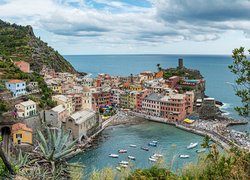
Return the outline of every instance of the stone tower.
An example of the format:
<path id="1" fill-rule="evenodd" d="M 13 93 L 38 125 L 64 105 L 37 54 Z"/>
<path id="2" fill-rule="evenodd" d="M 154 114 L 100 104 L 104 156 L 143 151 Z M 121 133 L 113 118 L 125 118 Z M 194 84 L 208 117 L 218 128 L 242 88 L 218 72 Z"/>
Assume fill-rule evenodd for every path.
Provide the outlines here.
<path id="1" fill-rule="evenodd" d="M 184 67 L 183 62 L 183 58 L 179 58 L 178 61 L 178 69 L 183 69 Z"/>

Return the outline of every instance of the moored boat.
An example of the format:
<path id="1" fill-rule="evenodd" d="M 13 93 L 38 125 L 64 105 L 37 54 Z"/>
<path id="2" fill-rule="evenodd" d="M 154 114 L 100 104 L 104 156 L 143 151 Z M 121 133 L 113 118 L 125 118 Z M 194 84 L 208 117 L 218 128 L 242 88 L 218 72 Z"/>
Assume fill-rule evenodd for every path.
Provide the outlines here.
<path id="1" fill-rule="evenodd" d="M 132 144 L 131 144 L 129 146 L 134 148 L 138 147 L 136 145 Z"/>
<path id="2" fill-rule="evenodd" d="M 116 158 L 118 158 L 120 156 L 116 154 L 109 154 L 109 157 Z"/>
<path id="3" fill-rule="evenodd" d="M 149 151 L 149 149 L 145 147 L 141 147 L 142 150 Z"/>
<path id="4" fill-rule="evenodd" d="M 196 147 L 198 144 L 198 142 L 194 143 L 189 143 L 191 144 L 187 146 L 187 149 L 191 149 Z"/>
<path id="5" fill-rule="evenodd" d="M 119 164 L 122 165 L 128 165 L 130 163 L 126 161 L 120 161 Z"/>
<path id="6" fill-rule="evenodd" d="M 206 151 L 206 148 L 201 149 L 195 151 L 198 153 L 201 153 Z"/>
<path id="7" fill-rule="evenodd" d="M 155 158 L 151 157 L 150 156 L 149 161 L 156 162 L 158 160 Z"/>
<path id="8" fill-rule="evenodd" d="M 150 146 L 156 147 L 158 145 L 155 143 L 151 142 L 147 144 Z"/>
<path id="9" fill-rule="evenodd" d="M 115 168 L 119 171 L 121 171 L 121 167 L 118 166 Z"/>
<path id="10" fill-rule="evenodd" d="M 127 150 L 123 149 L 117 151 L 120 153 L 127 153 Z"/>
<path id="11" fill-rule="evenodd" d="M 159 142 L 155 140 L 151 142 L 157 144 Z"/>
<path id="12" fill-rule="evenodd" d="M 135 160 L 137 159 L 133 156 L 128 156 L 128 159 Z"/>
<path id="13" fill-rule="evenodd" d="M 189 155 L 181 155 L 178 157 L 185 159 L 185 158 L 189 158 L 191 156 Z"/>
<path id="14" fill-rule="evenodd" d="M 160 154 L 155 153 L 154 155 L 153 153 L 153 156 L 159 158 L 164 157 L 162 156 L 164 155 Z"/>

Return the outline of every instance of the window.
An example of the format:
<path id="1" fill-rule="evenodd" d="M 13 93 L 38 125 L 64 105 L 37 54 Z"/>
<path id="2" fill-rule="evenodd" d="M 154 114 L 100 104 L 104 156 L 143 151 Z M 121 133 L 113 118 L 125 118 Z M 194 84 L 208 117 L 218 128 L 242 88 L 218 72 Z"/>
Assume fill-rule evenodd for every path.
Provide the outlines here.
<path id="1" fill-rule="evenodd" d="M 16 134 L 16 138 L 22 138 L 22 134 Z"/>

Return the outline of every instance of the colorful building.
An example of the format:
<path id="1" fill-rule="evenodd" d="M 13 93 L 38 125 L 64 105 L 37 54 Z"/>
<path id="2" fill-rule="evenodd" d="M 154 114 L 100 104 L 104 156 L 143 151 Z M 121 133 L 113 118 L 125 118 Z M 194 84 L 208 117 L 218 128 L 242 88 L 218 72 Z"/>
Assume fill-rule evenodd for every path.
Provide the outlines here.
<path id="1" fill-rule="evenodd" d="M 52 100 L 57 102 L 58 105 L 64 105 L 64 107 L 65 107 L 67 111 L 67 115 L 71 115 L 74 111 L 74 107 L 73 104 L 72 99 L 67 97 L 64 95 L 54 95 L 56 96 L 52 96 Z"/>
<path id="2" fill-rule="evenodd" d="M 50 110 L 46 110 L 45 113 L 45 115 L 46 125 L 50 127 L 56 127 L 60 128 L 63 121 L 64 123 L 67 117 L 68 117 L 66 107 L 65 109 L 64 105 L 59 105 L 55 107 Z"/>
<path id="3" fill-rule="evenodd" d="M 16 110 L 18 117 L 21 117 L 25 118 L 33 116 L 37 114 L 37 107 L 35 102 L 31 100 L 27 100 L 29 101 L 22 102 L 18 104 L 15 105 Z"/>
<path id="4" fill-rule="evenodd" d="M 168 87 L 173 89 L 174 88 L 177 86 L 181 79 L 179 76 L 174 76 L 170 77 L 167 81 L 166 79 L 166 83 Z"/>
<path id="5" fill-rule="evenodd" d="M 142 113 L 149 115 L 154 116 L 160 117 L 161 113 L 161 100 L 164 96 L 160 94 L 155 93 L 151 93 L 151 94 L 144 98 L 142 102 Z"/>
<path id="6" fill-rule="evenodd" d="M 128 109 L 130 108 L 130 101 L 129 103 L 130 99 L 130 91 L 128 90 L 124 91 L 120 94 L 120 107 Z"/>
<path id="7" fill-rule="evenodd" d="M 26 124 L 19 123 L 15 123 L 17 124 L 12 125 L 12 129 L 11 131 L 14 145 L 15 144 L 32 144 L 32 129 L 27 127 Z"/>
<path id="8" fill-rule="evenodd" d="M 22 71 L 26 73 L 30 73 L 30 64 L 28 62 L 22 61 L 16 61 L 18 62 L 14 62 L 15 67 L 16 66 Z"/>
<path id="9" fill-rule="evenodd" d="M 10 80 L 5 83 L 6 88 L 12 92 L 13 97 L 16 97 L 24 95 L 27 93 L 26 90 L 26 82 L 22 80 L 14 79 L 12 80 Z"/>

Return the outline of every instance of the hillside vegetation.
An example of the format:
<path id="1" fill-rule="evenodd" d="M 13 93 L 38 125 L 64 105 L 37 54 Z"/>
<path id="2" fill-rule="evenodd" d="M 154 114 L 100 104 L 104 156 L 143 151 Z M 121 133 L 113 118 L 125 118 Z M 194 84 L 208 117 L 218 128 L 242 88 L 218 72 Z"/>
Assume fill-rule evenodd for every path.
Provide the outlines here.
<path id="1" fill-rule="evenodd" d="M 42 69 L 43 65 L 48 66 L 46 67 L 52 68 L 59 72 L 65 72 L 76 73 L 76 71 L 69 62 L 64 59 L 61 55 L 46 43 L 41 40 L 34 35 L 33 30 L 31 26 L 22 26 L 14 24 L 7 23 L 1 20 L 0 21 L 0 55 L 7 59 L 14 61 L 25 60 L 23 61 L 29 62 L 33 71 L 38 72 Z"/>

